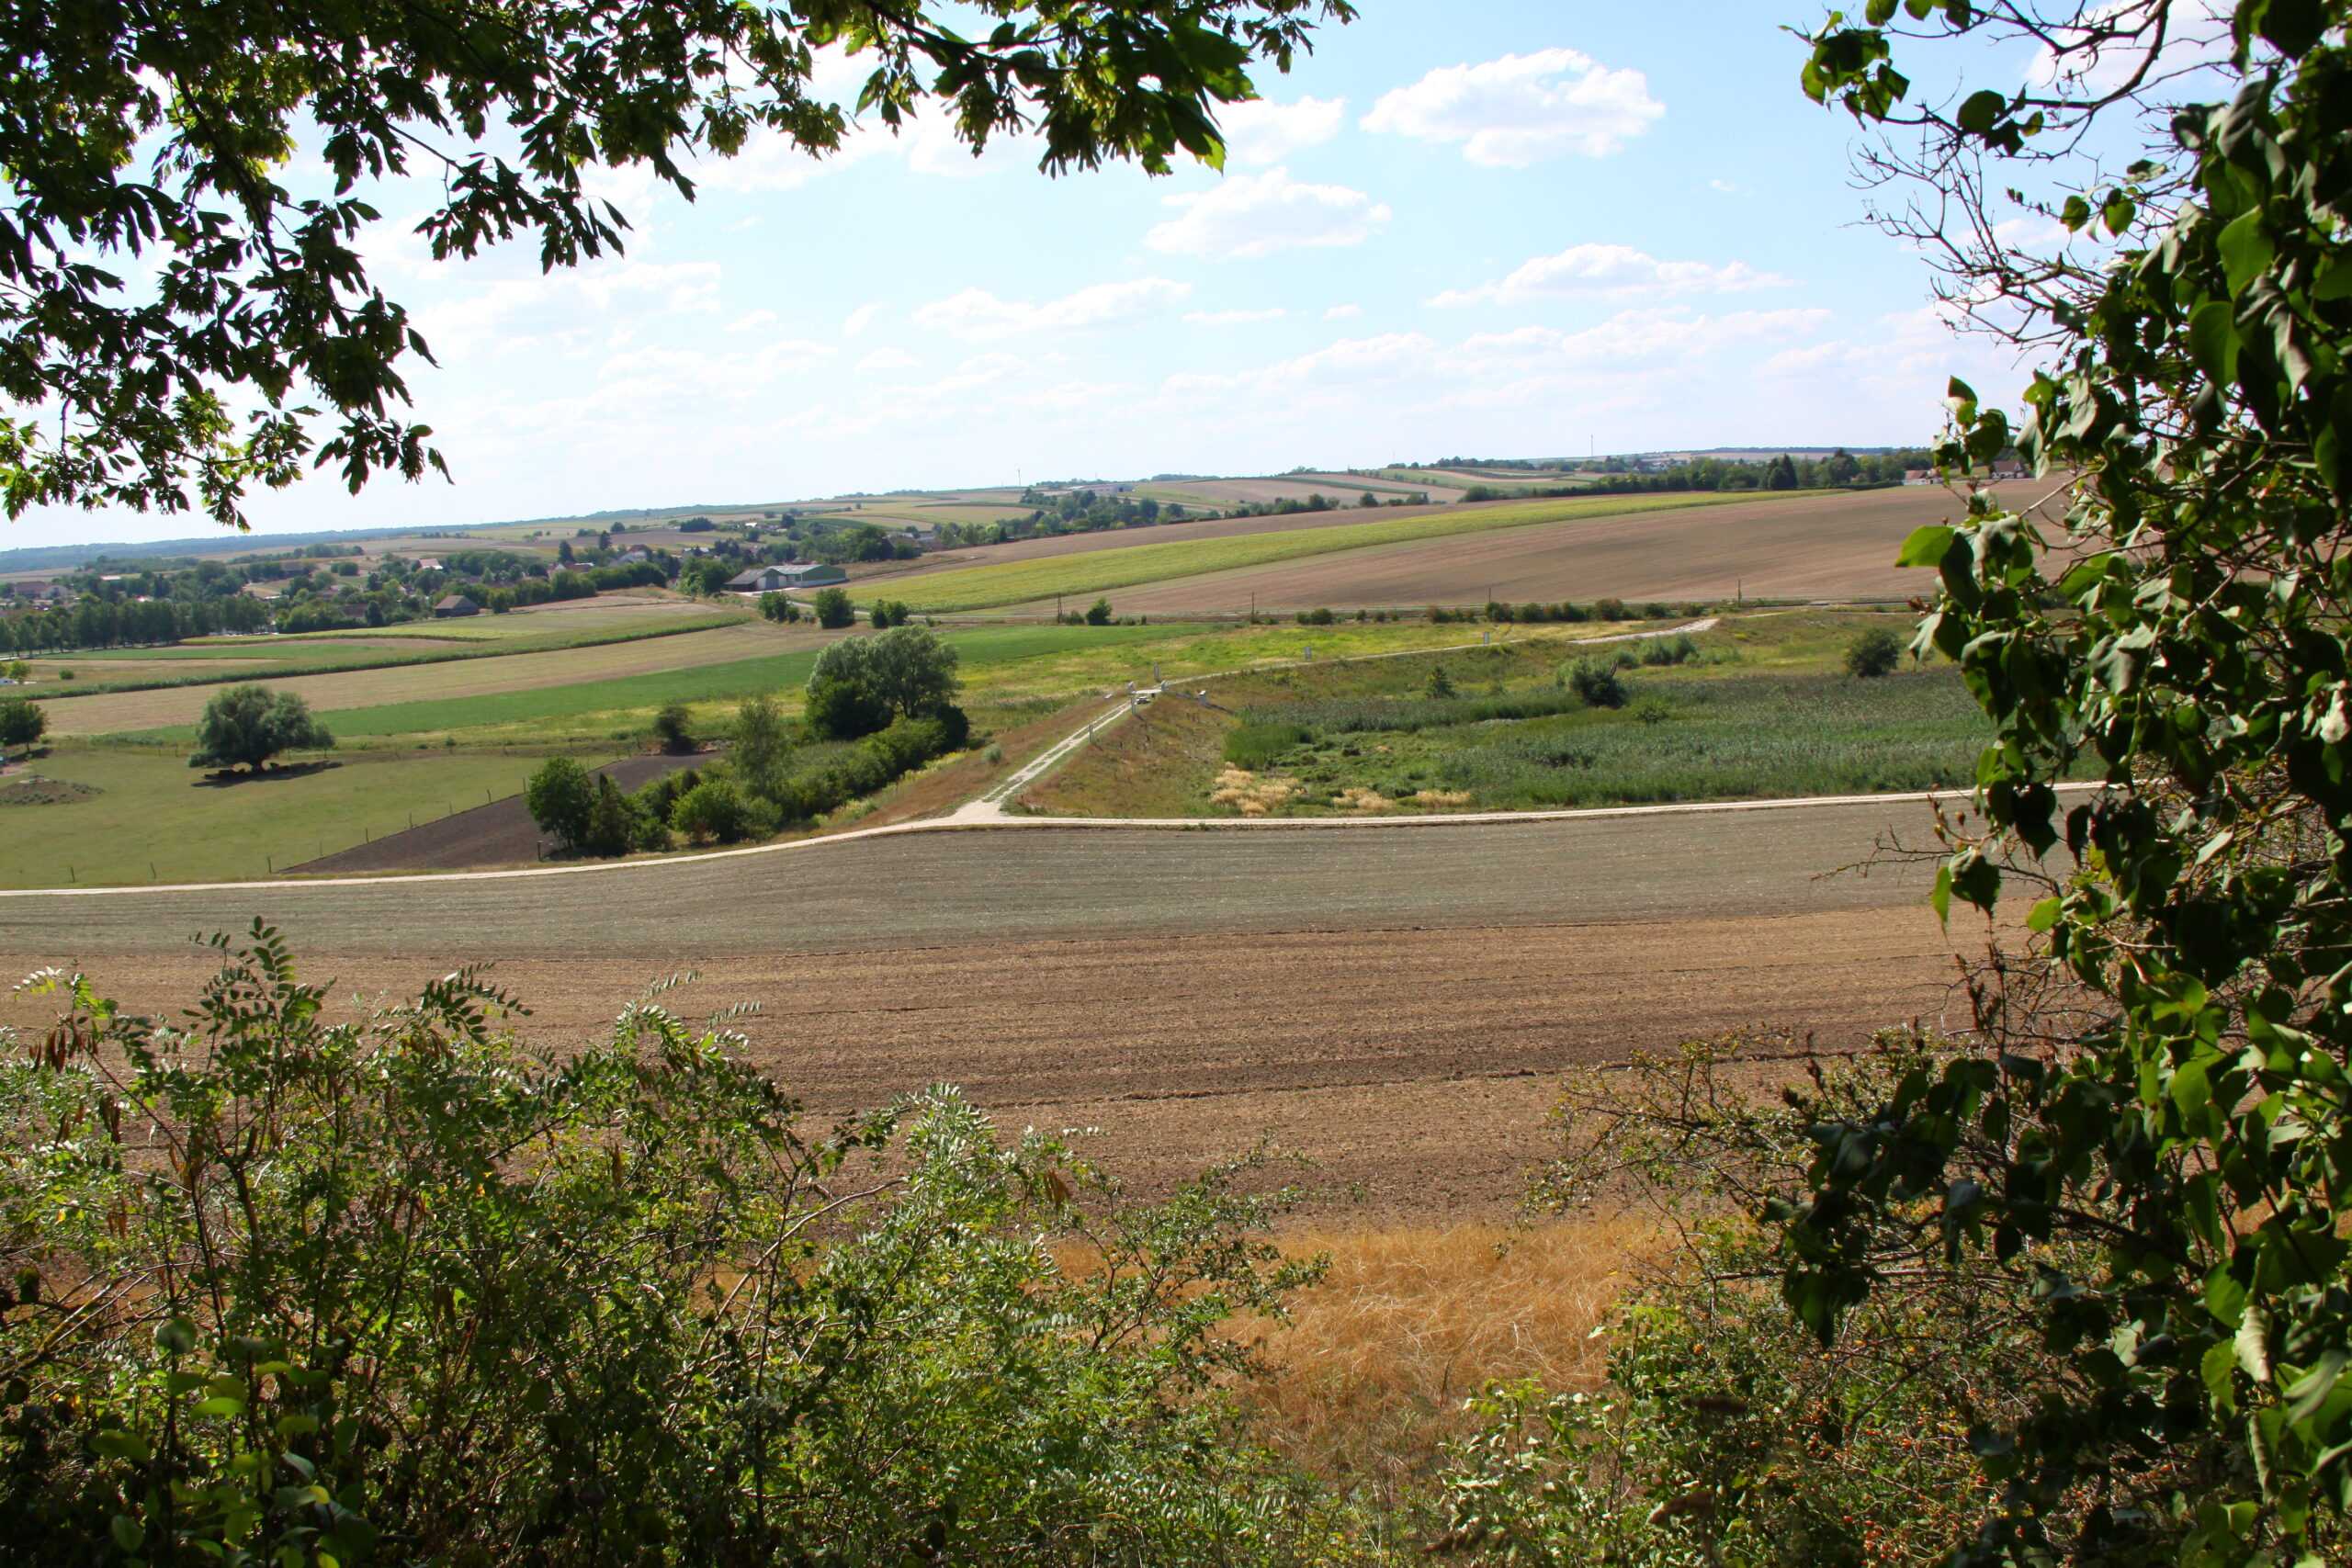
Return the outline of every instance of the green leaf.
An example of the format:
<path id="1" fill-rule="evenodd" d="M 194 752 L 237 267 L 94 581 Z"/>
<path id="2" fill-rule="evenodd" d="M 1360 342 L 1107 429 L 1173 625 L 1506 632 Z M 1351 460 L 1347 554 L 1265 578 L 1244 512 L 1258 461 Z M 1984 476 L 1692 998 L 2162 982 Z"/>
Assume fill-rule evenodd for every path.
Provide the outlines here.
<path id="1" fill-rule="evenodd" d="M 2270 0 L 2262 10 L 2258 29 L 2260 36 L 2290 59 L 2301 59 L 2317 44 L 2327 24 L 2327 8 L 2318 0 Z"/>
<path id="2" fill-rule="evenodd" d="M 2188 343 L 2192 360 L 2211 381 L 2224 388 L 2233 385 L 2236 379 L 2239 343 L 2232 305 L 2226 300 L 2210 300 L 2197 307 L 2189 318 Z"/>
<path id="3" fill-rule="evenodd" d="M 2027 922 L 2029 930 L 2038 933 L 2045 933 L 2055 927 L 2063 908 L 2063 897 L 2053 895 L 2037 901 L 2029 912 Z"/>
<path id="4" fill-rule="evenodd" d="M 1900 567 L 1917 567 L 1934 568 L 1940 564 L 1953 541 L 1958 537 L 1958 531 L 1950 525 L 1933 525 L 1916 529 L 1905 540 L 1894 564 Z"/>
<path id="5" fill-rule="evenodd" d="M 2236 1361 L 2248 1376 L 2257 1383 L 2266 1383 L 2270 1380 L 2271 1369 L 2267 1337 L 2268 1322 L 2267 1314 L 2257 1303 L 2245 1307 L 2233 1341 Z"/>
<path id="6" fill-rule="evenodd" d="M 1998 91 L 1984 89 L 1973 94 L 1960 106 L 1955 121 L 1962 131 L 1982 138 L 1999 119 L 2007 105 L 2007 96 Z"/>
<path id="7" fill-rule="evenodd" d="M 2232 296 L 2241 295 L 2253 279 L 2267 270 L 2275 258 L 2273 243 L 2262 226 L 2262 213 L 2259 209 L 2243 214 L 2221 230 L 2217 242 Z"/>
<path id="8" fill-rule="evenodd" d="M 1952 877 L 1949 864 L 1939 865 L 1929 896 L 1929 902 L 1940 923 L 1948 927 L 1952 888 Z"/>
<path id="9" fill-rule="evenodd" d="M 2234 1348 L 2230 1340 L 2218 1340 L 2208 1348 L 2200 1360 L 2200 1373 L 2208 1393 L 2217 1406 L 2226 1411 L 2234 1407 L 2234 1388 L 2232 1375 L 2235 1367 Z"/>
<path id="10" fill-rule="evenodd" d="M 111 1517 L 109 1522 L 109 1532 L 116 1545 L 126 1553 L 136 1553 L 144 1541 L 144 1527 L 137 1520 L 128 1516 L 118 1514 Z"/>
<path id="11" fill-rule="evenodd" d="M 243 1399 L 226 1395 L 219 1395 L 198 1402 L 193 1408 L 193 1414 L 202 1416 L 232 1416 L 243 1413 L 247 1404 Z"/>

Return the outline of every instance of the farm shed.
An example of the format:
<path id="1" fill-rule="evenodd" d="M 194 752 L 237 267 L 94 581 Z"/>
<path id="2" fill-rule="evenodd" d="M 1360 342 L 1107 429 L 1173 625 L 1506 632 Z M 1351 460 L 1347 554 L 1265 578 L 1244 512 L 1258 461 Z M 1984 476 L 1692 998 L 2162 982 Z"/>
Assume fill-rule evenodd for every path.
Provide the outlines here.
<path id="1" fill-rule="evenodd" d="M 435 604 L 433 612 L 435 618 L 447 618 L 476 615 L 481 612 L 481 605 L 465 594 L 450 594 Z"/>
<path id="2" fill-rule="evenodd" d="M 727 586 L 730 591 L 741 592 L 758 592 L 777 591 L 786 586 L 786 575 L 784 568 L 769 566 L 744 570 L 729 579 Z"/>

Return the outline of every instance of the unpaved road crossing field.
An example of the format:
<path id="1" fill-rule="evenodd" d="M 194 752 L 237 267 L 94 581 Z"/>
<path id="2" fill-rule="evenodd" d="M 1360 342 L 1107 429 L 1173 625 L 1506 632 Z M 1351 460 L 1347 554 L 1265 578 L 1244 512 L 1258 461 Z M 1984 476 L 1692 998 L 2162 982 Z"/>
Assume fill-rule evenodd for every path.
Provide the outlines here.
<path id="1" fill-rule="evenodd" d="M 1942 1012 L 1952 953 L 1911 877 L 1815 875 L 1859 856 L 1881 829 L 1922 829 L 1926 809 L 1913 804 L 1486 827 L 1238 832 L 1023 829 L 848 841 L 777 854 L 570 876 L 237 893 L 0 899 L 0 964 L 18 973 L 52 962 L 86 969 L 130 1005 L 157 1011 L 178 1006 L 209 966 L 186 938 L 268 914 L 338 993 L 401 994 L 469 958 L 498 958 L 495 976 L 538 1010 L 521 1028 L 554 1047 L 592 1034 L 648 981 L 693 966 L 706 980 L 673 998 L 692 1016 L 746 998 L 765 1008 L 743 1025 L 756 1057 L 821 1115 L 873 1104 L 935 1080 L 960 1082 L 1008 1126 L 1102 1126 L 1110 1168 L 1154 1189 L 1264 1135 L 1321 1159 L 1331 1206 L 1398 1213 L 1495 1213 L 1542 1154 L 1542 1118 L 1558 1069 L 1739 1026 L 1792 1026 L 1833 1047 L 1859 1043 L 1875 1025 Z M 47 1005 L 8 998 L 0 1020 L 41 1022 Z"/>

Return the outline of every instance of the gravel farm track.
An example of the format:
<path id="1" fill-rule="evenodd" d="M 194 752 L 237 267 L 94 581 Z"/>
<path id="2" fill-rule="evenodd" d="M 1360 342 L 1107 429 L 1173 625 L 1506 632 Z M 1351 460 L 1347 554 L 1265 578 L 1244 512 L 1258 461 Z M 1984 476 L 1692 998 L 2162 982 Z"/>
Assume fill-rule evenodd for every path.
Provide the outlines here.
<path id="1" fill-rule="evenodd" d="M 648 982 L 693 967 L 705 981 L 669 999 L 693 1016 L 748 999 L 764 1010 L 741 1022 L 753 1056 L 824 1118 L 938 1080 L 960 1083 L 1007 1126 L 1102 1127 L 1105 1165 L 1149 1190 L 1266 1136 L 1321 1161 L 1322 1208 L 1360 1215 L 1498 1215 L 1541 1153 L 1557 1070 L 1745 1026 L 1784 1027 L 1846 1047 L 1884 1023 L 1949 1015 L 1955 944 L 1924 907 L 1924 880 L 1913 870 L 1836 874 L 1889 832 L 1926 839 L 1928 807 L 1891 800 L 1478 825 L 1220 830 L 1035 826 L 904 833 L 584 872 L 0 897 L 0 968 L 77 967 L 133 1010 L 174 1010 L 211 969 L 190 938 L 268 918 L 338 997 L 394 998 L 467 961 L 496 960 L 493 976 L 537 1010 L 519 1028 L 551 1049 L 590 1036 Z M 8 997 L 0 1023 L 45 1023 L 51 1002 Z"/>

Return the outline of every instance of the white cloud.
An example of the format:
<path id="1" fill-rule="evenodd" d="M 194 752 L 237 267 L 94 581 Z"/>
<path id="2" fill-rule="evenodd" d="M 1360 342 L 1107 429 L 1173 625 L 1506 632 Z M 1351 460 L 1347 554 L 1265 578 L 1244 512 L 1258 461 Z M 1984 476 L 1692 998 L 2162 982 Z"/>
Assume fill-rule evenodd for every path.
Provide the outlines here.
<path id="1" fill-rule="evenodd" d="M 2045 251 L 2065 247 L 2075 236 L 2054 219 L 2040 214 L 2029 213 L 1997 222 L 1993 226 L 1992 236 L 2003 246 L 2013 250 Z"/>
<path id="2" fill-rule="evenodd" d="M 1328 143 L 1337 136 L 1345 117 L 1345 98 L 1319 99 L 1309 96 L 1286 105 L 1261 99 L 1228 105 L 1217 116 L 1227 144 L 1228 163 L 1259 166 L 1281 164 L 1297 151 Z"/>
<path id="3" fill-rule="evenodd" d="M 1324 313 L 1324 320 L 1330 321 L 1354 320 L 1362 316 L 1363 309 L 1357 303 L 1342 303 L 1331 306 Z"/>
<path id="4" fill-rule="evenodd" d="M 898 347 L 884 347 L 870 352 L 856 363 L 855 368 L 859 373 L 873 374 L 912 368 L 919 363 L 913 355 Z"/>
<path id="5" fill-rule="evenodd" d="M 1322 349 L 1256 369 L 1228 374 L 1179 374 L 1167 378 L 1163 389 L 1176 396 L 1216 395 L 1246 390 L 1265 394 L 1290 393 L 1317 385 L 1354 389 L 1365 385 L 1420 375 L 1430 365 L 1439 349 L 1434 341 L 1420 333 L 1393 333 L 1369 338 L 1340 340 Z"/>
<path id="6" fill-rule="evenodd" d="M 1553 49 L 1485 62 L 1435 69 L 1413 85 L 1385 93 L 1361 122 L 1364 129 L 1442 144 L 1460 144 L 1466 161 L 1483 166 L 1519 167 L 1560 155 L 1609 156 L 1663 116 L 1665 107 L 1651 96 L 1641 71 L 1610 68 L 1574 50 Z"/>
<path id="7" fill-rule="evenodd" d="M 830 347 L 803 340 L 781 339 L 753 347 L 718 354 L 655 346 L 633 348 L 609 356 L 597 372 L 602 382 L 627 381 L 635 392 L 704 399 L 713 396 L 742 397 L 782 378 L 816 367 L 834 353 Z"/>
<path id="8" fill-rule="evenodd" d="M 1467 290 L 1448 290 L 1434 297 L 1429 303 L 1442 307 L 1493 304 L 1516 305 L 1540 299 L 1581 297 L 1619 298 L 1737 292 L 1788 286 L 1792 280 L 1735 262 L 1718 265 L 1699 262 L 1667 262 L 1628 246 L 1611 244 L 1580 244 L 1550 256 L 1533 258 L 1502 278 Z"/>
<path id="9" fill-rule="evenodd" d="M 491 280 L 467 288 L 453 288 L 449 297 L 415 309 L 417 329 L 435 346 L 435 354 L 466 355 L 548 332 L 579 329 L 583 313 L 606 311 L 624 302 L 639 315 L 693 313 L 718 310 L 722 269 L 717 263 L 654 263 L 628 259 L 581 269 Z"/>
<path id="10" fill-rule="evenodd" d="M 760 308 L 740 317 L 729 322 L 726 330 L 729 334 L 756 330 L 762 327 L 775 324 L 778 319 L 774 311 Z"/>
<path id="11" fill-rule="evenodd" d="M 881 307 L 878 303 L 867 303 L 855 308 L 844 318 L 841 331 L 844 337 L 854 338 L 862 334 L 880 312 Z"/>
<path id="12" fill-rule="evenodd" d="M 2152 77 L 2227 61 L 2233 51 L 2232 22 L 2235 6 L 2229 0 L 2182 0 L 2166 6 L 2158 0 L 2114 0 L 2090 9 L 2082 20 L 2093 26 L 2054 26 L 2044 36 L 2066 51 L 2063 56 L 2046 42 L 2029 63 L 2026 73 L 2029 85 L 2044 92 L 2057 87 L 2072 95 L 2107 95 L 2123 86 L 2142 69 L 2163 22 L 2163 52 L 2151 70 Z"/>
<path id="13" fill-rule="evenodd" d="M 1189 311 L 1182 318 L 1185 323 L 1199 326 L 1230 326 L 1265 322 L 1282 319 L 1288 313 L 1282 307 L 1258 310 L 1239 309 L 1211 311 Z"/>
<path id="14" fill-rule="evenodd" d="M 1831 319 L 1832 311 L 1815 308 L 1705 315 L 1678 307 L 1624 311 L 1589 329 L 1562 334 L 1555 346 L 1559 354 L 1575 363 L 1603 366 L 1665 358 L 1701 356 L 1725 347 L 1781 340 L 1818 330 Z"/>
<path id="15" fill-rule="evenodd" d="M 1721 194 L 1730 195 L 1738 193 L 1741 187 L 1735 183 L 1722 178 L 1713 178 L 1708 182 L 1710 188 Z"/>
<path id="16" fill-rule="evenodd" d="M 1231 175 L 1207 191 L 1170 196 L 1164 201 L 1178 216 L 1150 230 L 1146 243 L 1159 252 L 1219 259 L 1250 259 L 1294 248 L 1349 246 L 1362 243 L 1391 220 L 1392 209 L 1363 193 L 1345 186 L 1295 182 L 1278 166 L 1257 175 Z"/>
<path id="17" fill-rule="evenodd" d="M 1192 285 L 1156 276 L 1094 286 L 1044 303 L 1004 299 L 976 287 L 921 307 L 914 313 L 915 324 L 968 341 L 987 341 L 1098 326 L 1133 319 L 1187 298 Z"/>

